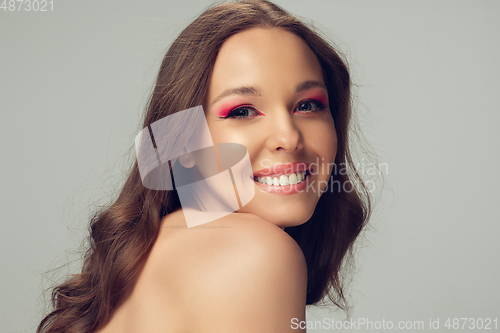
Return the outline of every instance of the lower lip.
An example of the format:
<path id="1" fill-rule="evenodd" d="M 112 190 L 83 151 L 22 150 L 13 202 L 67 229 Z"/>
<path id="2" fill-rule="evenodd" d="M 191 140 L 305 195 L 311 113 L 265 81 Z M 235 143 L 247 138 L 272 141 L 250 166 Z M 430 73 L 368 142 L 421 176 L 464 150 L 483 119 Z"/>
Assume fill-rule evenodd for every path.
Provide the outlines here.
<path id="1" fill-rule="evenodd" d="M 308 174 L 305 179 L 301 182 L 293 185 L 280 186 L 268 185 L 260 183 L 254 180 L 254 181 L 261 190 L 264 191 L 271 193 L 283 195 L 296 194 L 294 193 L 302 192 L 305 190 L 310 174 Z"/>

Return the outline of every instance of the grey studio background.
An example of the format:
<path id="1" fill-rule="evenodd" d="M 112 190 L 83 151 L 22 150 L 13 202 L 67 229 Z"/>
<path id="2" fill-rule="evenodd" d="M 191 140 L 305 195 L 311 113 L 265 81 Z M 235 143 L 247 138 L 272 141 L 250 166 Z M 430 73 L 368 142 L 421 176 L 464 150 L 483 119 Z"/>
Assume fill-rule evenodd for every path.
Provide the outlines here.
<path id="1" fill-rule="evenodd" d="M 385 186 L 357 257 L 357 271 L 351 286 L 352 317 L 378 321 L 425 321 L 440 319 L 440 332 L 454 331 L 443 326 L 447 318 L 500 318 L 500 270 L 498 265 L 500 224 L 498 212 L 500 176 L 499 139 L 500 110 L 498 105 L 500 49 L 498 45 L 500 1 L 292 1 L 278 0 L 278 4 L 293 13 L 312 20 L 347 54 L 355 83 L 360 123 L 380 162 L 388 164 Z M 122 179 L 136 134 L 140 129 L 139 120 L 166 49 L 174 37 L 208 5 L 209 1 L 54 1 L 53 12 L 0 11 L 0 91 L 1 133 L 0 332 L 33 332 L 46 310 L 48 296 L 41 293 L 68 273 L 76 273 L 79 267 L 78 247 L 86 235 L 88 218 L 99 204 L 105 204 Z M 330 308 L 309 308 L 307 320 L 342 317 Z M 72 264 L 58 271 L 45 273 L 71 260 Z M 307 330 L 313 332 L 333 332 L 325 328 Z"/>

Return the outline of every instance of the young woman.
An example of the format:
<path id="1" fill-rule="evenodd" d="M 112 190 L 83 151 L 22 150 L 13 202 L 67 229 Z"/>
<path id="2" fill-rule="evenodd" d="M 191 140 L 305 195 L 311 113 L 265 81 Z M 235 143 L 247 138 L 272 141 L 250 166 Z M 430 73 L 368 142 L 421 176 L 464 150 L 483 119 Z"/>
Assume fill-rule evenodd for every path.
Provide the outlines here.
<path id="1" fill-rule="evenodd" d="M 165 55 L 145 116 L 143 128 L 179 111 L 199 106 L 203 108 L 213 143 L 236 143 L 246 147 L 251 164 L 255 194 L 247 204 L 224 217 L 189 228 L 177 192 L 148 189 L 143 183 L 136 161 L 118 198 L 110 207 L 95 215 L 91 222 L 91 246 L 86 256 L 82 272 L 56 288 L 53 293 L 54 309 L 40 324 L 37 332 L 282 332 L 297 331 L 291 323 L 305 320 L 305 306 L 317 303 L 327 295 L 336 306 L 346 308 L 340 271 L 353 243 L 367 221 L 370 211 L 368 192 L 352 163 L 348 141 L 350 115 L 350 80 L 347 67 L 334 49 L 313 31 L 293 16 L 268 1 L 251 0 L 219 5 L 204 12 L 179 35 Z M 193 168 L 199 161 L 187 154 L 177 160 L 184 168 Z"/>

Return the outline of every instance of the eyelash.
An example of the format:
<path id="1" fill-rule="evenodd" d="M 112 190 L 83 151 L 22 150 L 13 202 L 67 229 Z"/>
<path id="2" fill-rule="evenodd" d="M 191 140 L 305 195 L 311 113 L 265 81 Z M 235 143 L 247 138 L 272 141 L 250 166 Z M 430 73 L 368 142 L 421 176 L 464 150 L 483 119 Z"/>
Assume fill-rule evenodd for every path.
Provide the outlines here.
<path id="1" fill-rule="evenodd" d="M 303 113 L 316 112 L 324 110 L 326 108 L 325 104 L 318 100 L 314 99 L 308 99 L 306 100 L 300 101 L 294 109 L 294 113 Z M 239 119 L 252 118 L 256 116 L 252 116 L 236 115 L 236 113 L 240 110 L 251 109 L 257 113 L 257 115 L 261 115 L 262 113 L 250 106 L 240 106 L 228 112 L 227 116 L 220 118 L 227 119 L 231 118 L 235 119 Z M 316 108 L 311 110 L 305 111 L 295 111 L 295 110 L 298 106 L 302 104 L 303 103 L 311 103 L 316 104 L 319 106 Z"/>
<path id="2" fill-rule="evenodd" d="M 318 100 L 314 99 L 305 99 L 307 100 L 300 101 L 294 109 L 294 110 L 300 105 L 303 103 L 314 103 L 318 105 L 318 107 L 314 109 L 306 111 L 294 111 L 294 113 L 300 112 L 301 113 L 317 112 L 326 109 L 326 105 L 322 102 Z"/>
<path id="3" fill-rule="evenodd" d="M 246 105 L 242 105 L 244 106 L 239 106 L 229 112 L 225 117 L 221 117 L 221 118 L 226 119 L 232 118 L 237 119 L 249 118 L 253 118 L 253 117 L 238 115 L 237 114 L 238 111 L 241 110 L 250 109 L 256 112 L 258 116 L 259 115 L 262 114 L 254 108 L 250 106 Z"/>

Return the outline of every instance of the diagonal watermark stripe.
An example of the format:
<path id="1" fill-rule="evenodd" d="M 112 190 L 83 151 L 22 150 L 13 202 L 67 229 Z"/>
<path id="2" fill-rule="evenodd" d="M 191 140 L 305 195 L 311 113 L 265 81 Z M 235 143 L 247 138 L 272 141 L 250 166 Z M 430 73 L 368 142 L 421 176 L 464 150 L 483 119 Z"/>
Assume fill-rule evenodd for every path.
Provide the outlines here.
<path id="1" fill-rule="evenodd" d="M 250 158 L 246 147 L 236 143 L 213 143 L 202 106 L 198 106 L 172 114 L 157 121 L 142 130 L 136 137 L 135 142 L 136 154 L 142 182 L 146 188 L 156 190 L 177 190 L 187 225 L 191 227 L 212 221 L 236 211 L 248 203 L 256 195 Z M 173 180 L 169 171 L 172 170 Z"/>

